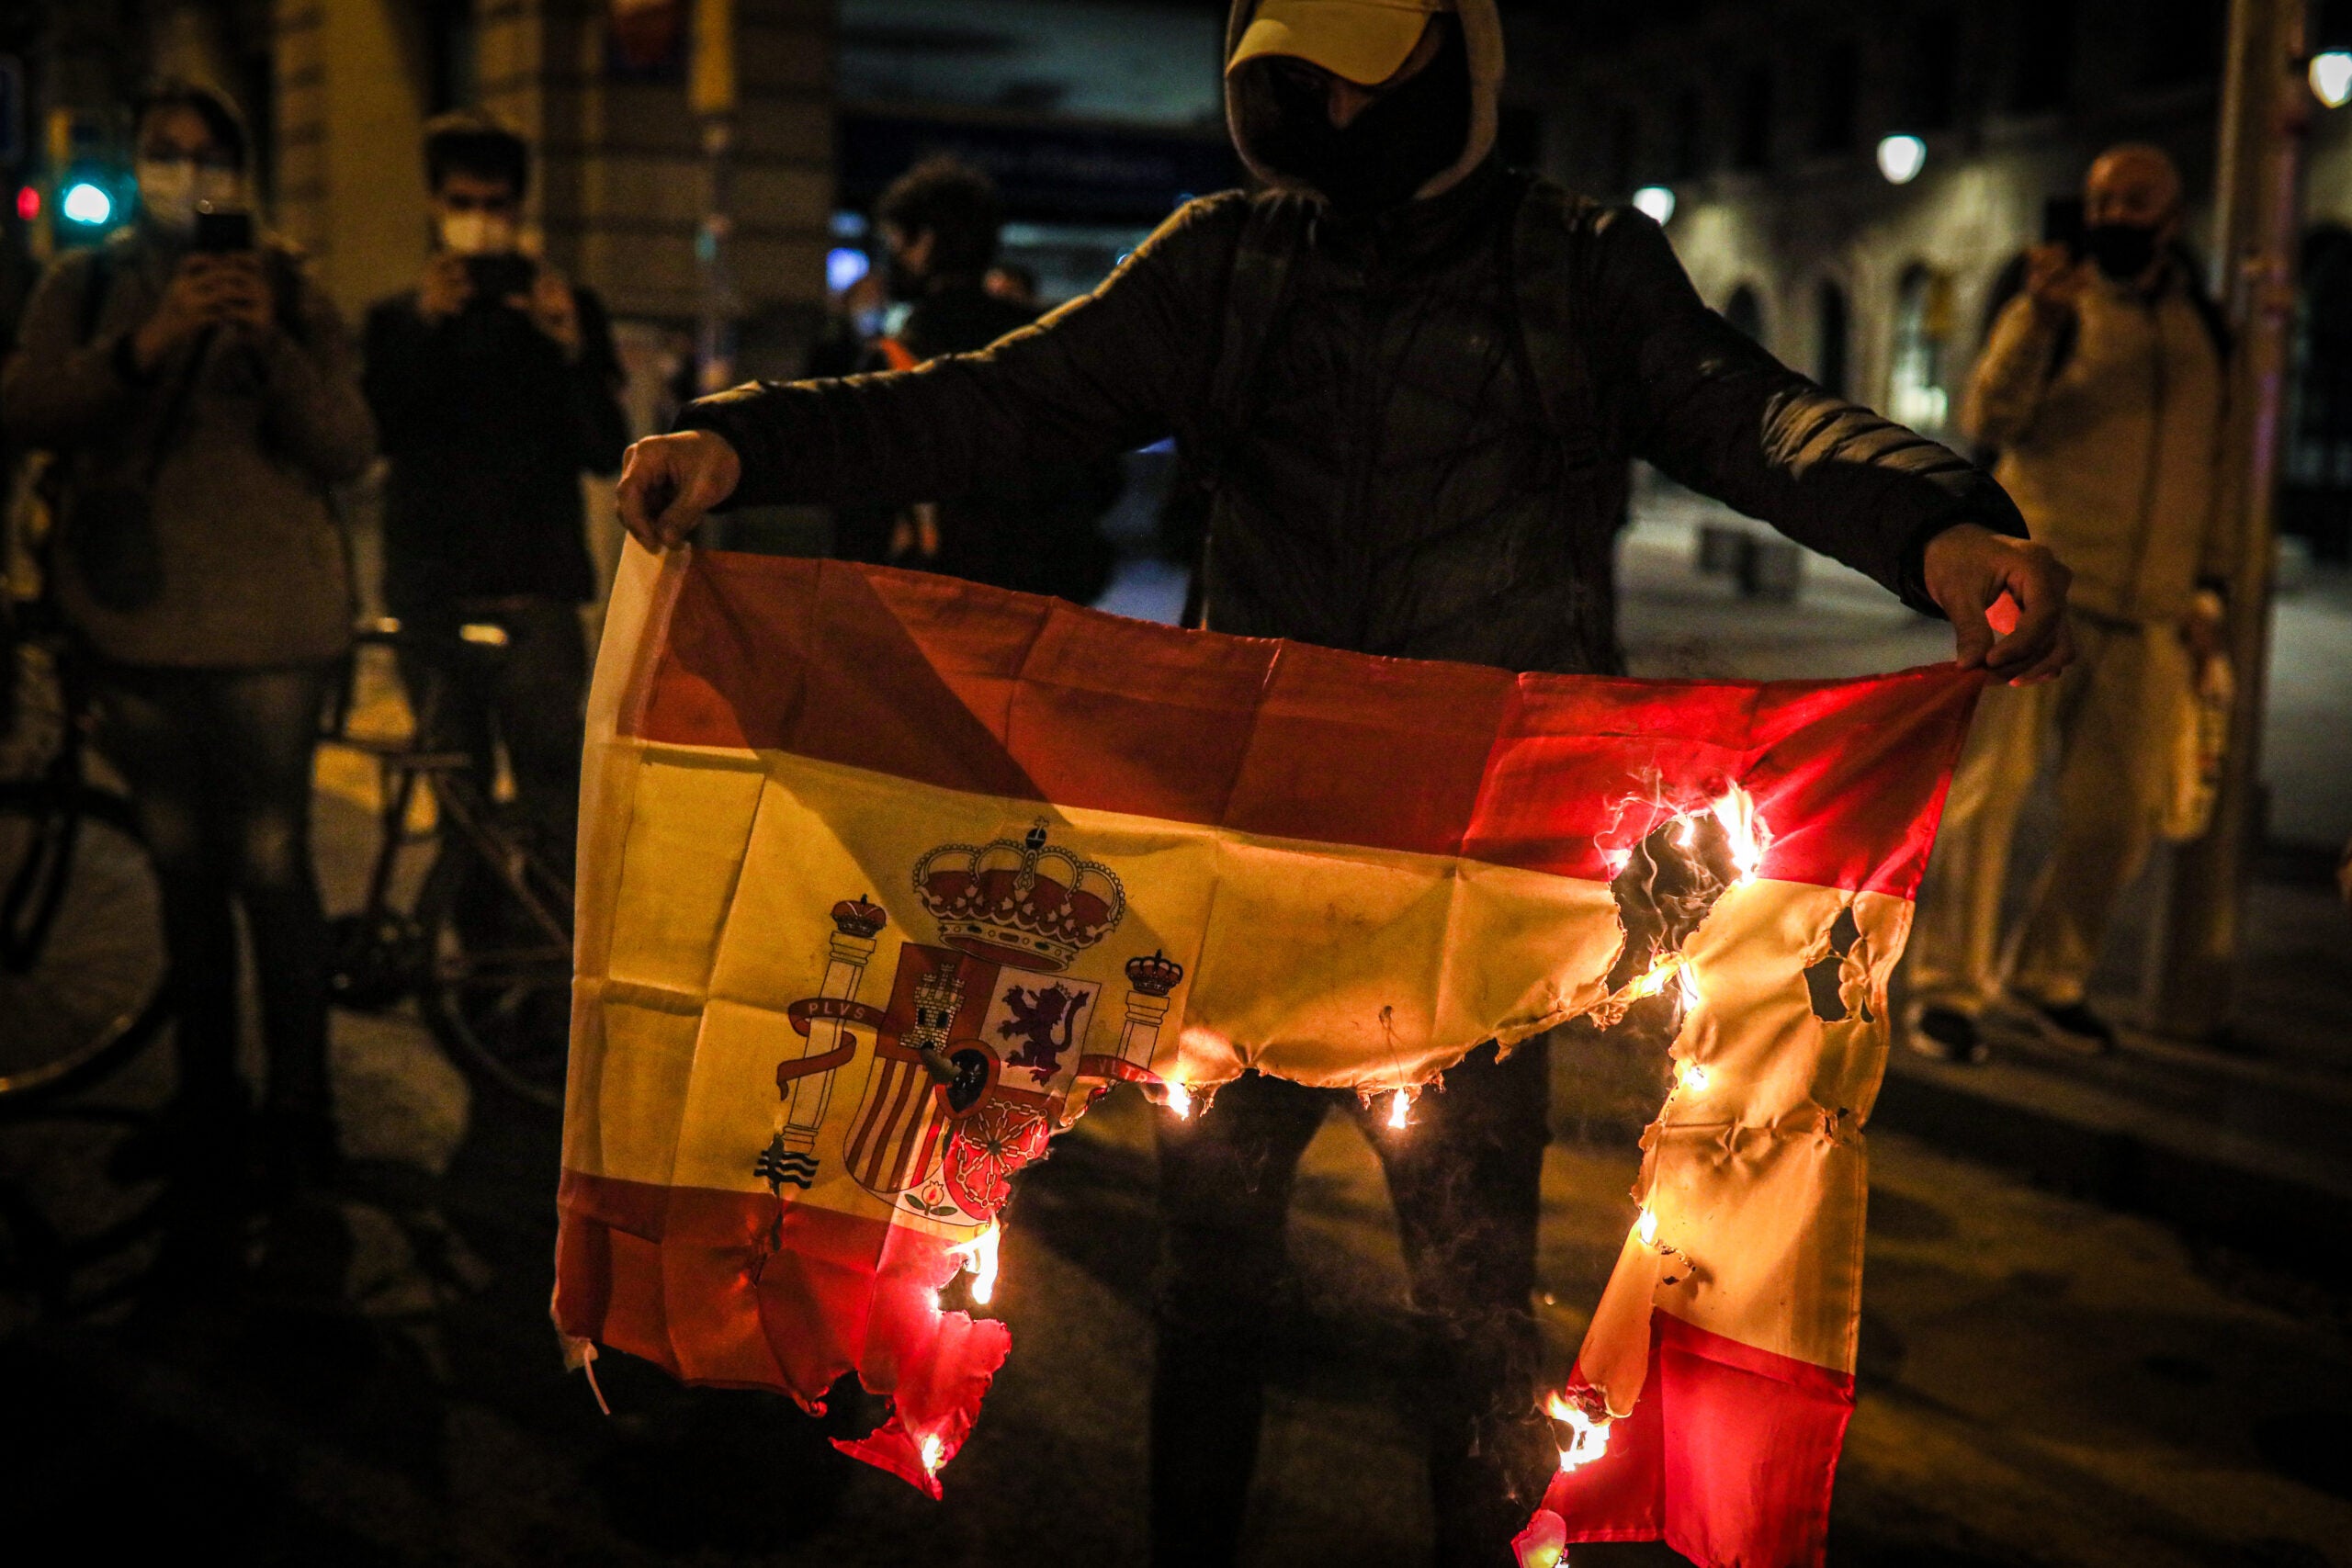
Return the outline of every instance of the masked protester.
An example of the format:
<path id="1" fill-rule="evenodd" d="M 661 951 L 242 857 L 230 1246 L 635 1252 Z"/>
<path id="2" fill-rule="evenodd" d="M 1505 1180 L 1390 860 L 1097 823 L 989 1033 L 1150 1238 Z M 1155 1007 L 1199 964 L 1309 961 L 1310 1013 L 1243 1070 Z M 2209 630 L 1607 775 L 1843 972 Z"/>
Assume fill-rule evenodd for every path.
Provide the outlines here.
<path id="1" fill-rule="evenodd" d="M 1114 553 L 1097 527 L 1125 484 L 1117 459 L 1091 454 L 1042 461 L 1023 475 L 1017 487 L 915 503 L 844 508 L 837 513 L 837 552 L 848 558 L 892 564 L 1086 603 L 1100 594 L 1109 579 Z M 1035 320 L 1037 308 L 989 285 L 999 244 L 1003 204 L 985 173 L 948 157 L 936 157 L 919 164 L 894 181 L 878 200 L 875 212 L 888 250 L 888 283 L 892 297 L 908 307 L 895 336 L 879 341 L 859 367 L 870 371 L 908 367 L 946 355 L 978 351 Z"/>
<path id="2" fill-rule="evenodd" d="M 247 1153 L 256 1147 L 274 1199 L 329 1177 L 336 1155 L 326 1066 L 326 933 L 308 844 L 312 750 L 327 684 L 348 639 L 350 595 L 343 542 L 323 491 L 359 475 L 373 456 L 373 433 L 335 311 L 287 250 L 255 231 L 246 207 L 247 132 L 228 99 L 205 87 L 173 83 L 142 98 L 135 110 L 139 219 L 99 249 L 66 254 L 40 283 L 0 388 L 0 409 L 13 434 L 57 455 L 56 529 L 49 559 L 56 600 L 95 664 L 103 750 L 126 777 L 161 881 L 179 1075 L 176 1096 L 158 1130 L 133 1146 L 133 1163 L 163 1165 L 198 1215 L 234 1231 Z M 236 1062 L 237 911 L 251 940 L 268 1066 L 256 1142 Z"/>
<path id="3" fill-rule="evenodd" d="M 691 406 L 682 433 L 638 444 L 623 474 L 622 515 L 647 543 L 678 541 L 712 505 L 878 491 L 909 501 L 1005 482 L 1045 451 L 1125 449 L 1170 434 L 1209 490 L 1204 619 L 1209 627 L 1369 652 L 1547 671 L 1614 671 L 1623 666 L 1605 610 L 1612 531 L 1634 455 L 1864 570 L 1918 608 L 1952 614 L 1963 660 L 2030 680 L 2063 665 L 2064 574 L 1990 479 L 1948 451 L 1811 386 L 1701 305 L 1656 223 L 1503 168 L 1493 154 L 1503 38 L 1492 0 L 1243 0 L 1228 32 L 1227 118 L 1262 193 L 1217 195 L 1185 205 L 1097 290 L 981 354 L 854 382 L 744 387 Z M 1429 1456 L 1441 1562 L 1499 1563 L 1556 1460 L 1536 1404 L 1538 1345 L 1531 1307 L 1548 1083 L 1544 1043 L 1475 1050 L 1419 1108 L 1411 1137 L 1371 1137 L 1386 1170 L 1422 1334 L 1409 1395 Z M 1327 1114 L 1363 1117 L 1353 1096 L 1249 1075 L 1221 1089 L 1209 1114 L 1159 1123 L 1163 1258 L 1152 1409 L 1151 1513 L 1156 1562 L 1229 1563 L 1236 1553 L 1264 1397 L 1263 1352 L 1284 1263 L 1283 1220 L 1298 1159 Z M 1981 610 L 2005 586 L 2027 606 L 2017 631 L 1995 644 Z"/>
<path id="4" fill-rule="evenodd" d="M 472 754 L 483 778 L 493 776 L 503 745 L 526 824 L 558 861 L 569 861 L 575 834 L 586 654 L 578 607 L 595 594 L 580 476 L 614 471 L 627 438 L 619 363 L 601 301 L 521 250 L 520 214 L 530 166 L 522 139 L 482 117 L 458 114 L 428 125 L 424 152 L 436 243 L 418 288 L 374 305 L 366 321 L 364 385 L 390 459 L 384 502 L 384 592 L 389 608 L 424 637 L 401 663 L 413 703 L 430 706 L 440 744 Z M 496 659 L 447 657 L 461 623 L 499 624 L 508 641 Z"/>
<path id="5" fill-rule="evenodd" d="M 2170 792 L 2177 733 L 2199 663 L 2222 647 L 2222 595 L 2234 545 L 2216 509 L 2225 342 L 2219 317 L 2177 254 L 2182 186 L 2170 161 L 2154 147 L 2125 145 L 2101 155 L 2088 174 L 2082 246 L 2044 245 L 2028 256 L 2025 288 L 1997 314 L 1963 407 L 1972 435 L 2003 450 L 1997 473 L 2040 538 L 2073 570 L 2072 637 L 2081 656 L 2062 682 L 2029 690 L 1987 692 L 1954 781 L 1914 931 L 1907 1043 L 1944 1060 L 1983 1061 L 1980 1011 L 1997 1000 L 2060 1047 L 2093 1054 L 2113 1048 L 2113 1030 L 2084 999 L 2115 900 L 2139 870 Z M 2004 967 L 1996 931 L 2016 821 L 2047 750 L 2056 747 L 2061 830 Z"/>

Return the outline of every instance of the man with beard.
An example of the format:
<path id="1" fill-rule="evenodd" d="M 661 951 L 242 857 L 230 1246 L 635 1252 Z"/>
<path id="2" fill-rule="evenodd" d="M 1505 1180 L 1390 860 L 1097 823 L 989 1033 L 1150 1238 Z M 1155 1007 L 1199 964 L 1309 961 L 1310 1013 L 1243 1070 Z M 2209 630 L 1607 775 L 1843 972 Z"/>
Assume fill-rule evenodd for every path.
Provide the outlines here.
<path id="1" fill-rule="evenodd" d="M 1228 32 L 1227 118 L 1243 158 L 1265 187 L 1188 203 L 1100 288 L 983 352 L 865 380 L 744 387 L 693 405 L 680 433 L 639 443 L 621 480 L 623 518 L 648 546 L 675 545 L 715 505 L 878 492 L 906 502 L 1003 484 L 1038 461 L 1174 439 L 1211 490 L 1203 620 L 1211 628 L 1381 654 L 1546 671 L 1615 672 L 1623 663 L 1606 611 L 1612 534 L 1634 455 L 1869 573 L 1917 607 L 1952 618 L 1961 664 L 2036 681 L 2064 664 L 2064 575 L 1990 479 L 1946 450 L 1813 387 L 1702 306 L 1656 223 L 1502 168 L 1493 152 L 1503 47 L 1493 0 L 1239 0 Z M 1429 1462 L 1442 1562 L 1501 1563 L 1555 1458 L 1536 1402 L 1539 1342 L 1531 1309 L 1547 1091 L 1545 1047 L 1533 1041 L 1507 1055 L 1481 1046 L 1421 1102 L 1411 1137 L 1373 1136 L 1396 1206 L 1421 1345 L 1409 1381 Z M 1362 1114 L 1353 1096 L 1250 1075 L 1222 1089 L 1208 1114 L 1160 1125 L 1162 1246 L 1151 1456 L 1153 1554 L 1160 1564 L 1230 1562 L 1237 1551 L 1264 1397 L 1264 1347 L 1283 1271 L 1284 1215 L 1298 1159 L 1327 1113 Z M 2022 607 L 2016 629 L 1996 640 L 1984 611 L 2004 591 Z"/>
<path id="2" fill-rule="evenodd" d="M 1989 1000 L 2011 1009 L 2052 1044 L 2090 1055 L 2113 1049 L 2113 1030 L 2085 1000 L 2115 900 L 2134 877 L 2156 832 L 2171 783 L 2172 748 L 2193 681 L 2224 645 L 2222 597 L 2235 543 L 2215 506 L 2223 401 L 2222 326 L 2175 248 L 2182 218 L 2181 181 L 2169 158 L 2155 147 L 2130 143 L 2106 152 L 2088 172 L 2082 250 L 2047 243 L 2028 256 L 2025 288 L 1996 317 L 1962 410 L 1972 435 L 2004 451 L 1997 470 L 2034 530 L 2072 570 L 2071 637 L 2082 655 L 2064 682 L 2030 690 L 1988 692 L 1954 780 L 1933 863 L 1920 896 L 1906 1043 L 1941 1059 L 1977 1062 L 1987 1055 L 1976 1021 Z M 2012 835 L 2046 749 L 2057 749 L 2061 829 L 2003 975 L 1995 940 Z"/>

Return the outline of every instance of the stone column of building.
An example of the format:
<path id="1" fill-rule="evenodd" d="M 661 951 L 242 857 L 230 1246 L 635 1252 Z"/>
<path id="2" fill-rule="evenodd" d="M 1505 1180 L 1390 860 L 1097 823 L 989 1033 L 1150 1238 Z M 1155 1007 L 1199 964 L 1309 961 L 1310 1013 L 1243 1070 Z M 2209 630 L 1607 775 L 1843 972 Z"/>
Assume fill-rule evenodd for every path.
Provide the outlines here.
<path id="1" fill-rule="evenodd" d="M 704 158 L 683 74 L 633 80 L 610 64 L 608 6 L 598 0 L 485 0 L 480 14 L 479 79 L 481 106 L 529 136 L 539 152 L 541 174 L 531 208 L 553 263 L 601 291 L 616 316 L 687 323 L 700 304 L 695 243 L 707 197 Z M 811 330 L 821 313 L 832 186 L 831 5 L 829 0 L 737 0 L 734 9 L 740 97 L 733 152 L 733 271 L 757 341 L 762 320 L 786 321 L 786 335 Z"/>
<path id="2" fill-rule="evenodd" d="M 427 240 L 425 199 L 418 157 L 418 133 L 427 107 L 412 12 L 403 0 L 277 0 L 274 10 L 277 153 L 274 220 L 280 231 L 308 252 L 316 275 L 348 319 L 356 320 L 371 300 L 413 284 L 424 260 Z"/>
<path id="3" fill-rule="evenodd" d="M 539 155 L 529 210 L 553 264 L 600 291 L 616 318 L 686 323 L 698 305 L 695 243 L 705 198 L 704 163 L 681 72 L 636 78 L 613 67 L 608 0 L 478 0 L 475 73 L 480 106 L 528 137 Z M 425 254 L 427 229 L 417 141 L 430 107 L 424 46 L 413 6 L 402 0 L 276 0 L 277 118 L 280 161 L 275 213 L 281 229 L 309 251 L 326 287 L 347 311 L 413 282 Z M 736 19 L 741 98 L 735 141 L 735 271 L 756 342 L 807 332 L 821 313 L 832 184 L 831 5 L 829 0 L 737 0 Z"/>

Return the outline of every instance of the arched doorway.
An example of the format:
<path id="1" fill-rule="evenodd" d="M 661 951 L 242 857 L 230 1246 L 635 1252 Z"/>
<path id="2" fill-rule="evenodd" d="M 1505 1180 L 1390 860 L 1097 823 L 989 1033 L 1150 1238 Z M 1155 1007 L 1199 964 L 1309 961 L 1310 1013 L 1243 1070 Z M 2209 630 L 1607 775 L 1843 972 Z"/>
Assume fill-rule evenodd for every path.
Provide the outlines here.
<path id="1" fill-rule="evenodd" d="M 1898 286 L 1889 380 L 1888 414 L 1897 422 L 1924 432 L 1940 432 L 1949 423 L 1951 399 L 1946 381 L 1951 330 L 1952 291 L 1948 276 L 1924 265 L 1915 263 L 1905 270 Z"/>

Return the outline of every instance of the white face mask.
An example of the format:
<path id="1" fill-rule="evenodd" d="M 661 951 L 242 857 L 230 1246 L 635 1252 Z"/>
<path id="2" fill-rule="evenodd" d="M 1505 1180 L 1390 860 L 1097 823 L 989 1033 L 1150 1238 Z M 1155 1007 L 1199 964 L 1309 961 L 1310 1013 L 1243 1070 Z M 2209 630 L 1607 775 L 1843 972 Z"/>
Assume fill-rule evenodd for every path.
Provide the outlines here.
<path id="1" fill-rule="evenodd" d="M 237 172 L 183 157 L 164 159 L 140 159 L 134 166 L 141 209 L 148 221 L 171 233 L 185 234 L 193 231 L 198 209 L 204 204 L 224 209 L 240 205 L 241 181 Z"/>
<path id="2" fill-rule="evenodd" d="M 449 252 L 462 255 L 511 254 L 516 250 L 518 239 L 517 226 L 512 219 L 499 214 L 478 211 L 450 213 L 439 220 L 442 243 Z"/>

